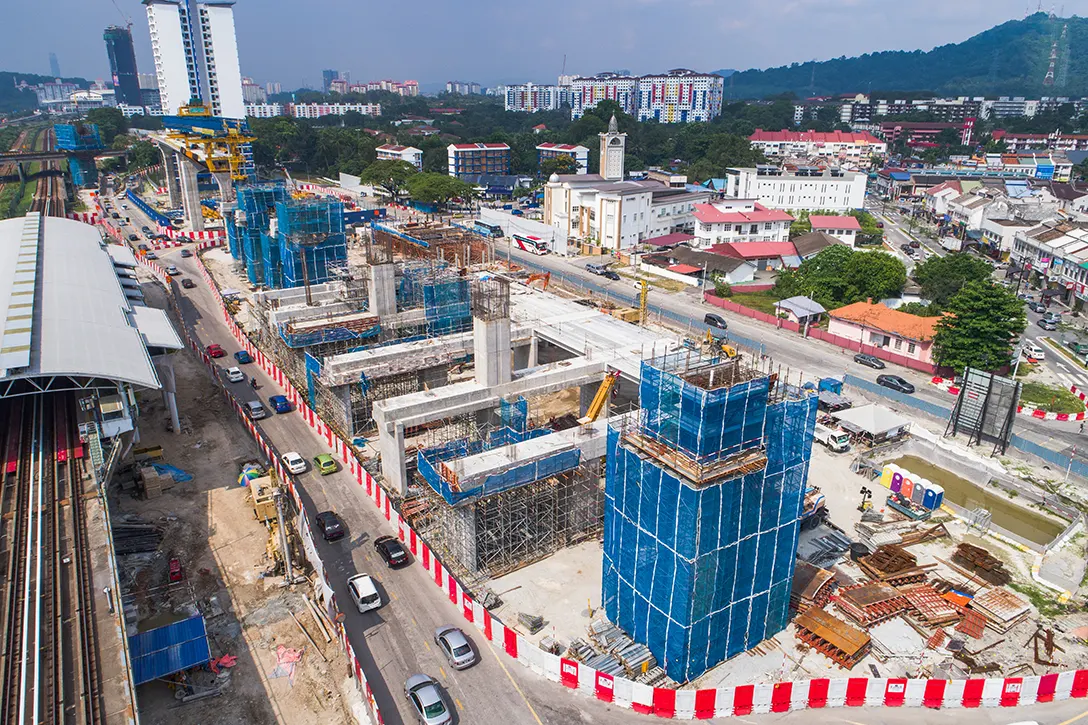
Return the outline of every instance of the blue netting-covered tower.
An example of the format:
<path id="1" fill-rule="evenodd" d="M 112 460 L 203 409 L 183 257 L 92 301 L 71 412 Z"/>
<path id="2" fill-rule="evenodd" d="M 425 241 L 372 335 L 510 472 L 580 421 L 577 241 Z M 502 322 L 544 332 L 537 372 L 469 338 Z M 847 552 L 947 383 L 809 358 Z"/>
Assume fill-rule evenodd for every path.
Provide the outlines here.
<path id="1" fill-rule="evenodd" d="M 347 262 L 347 247 L 343 214 L 343 202 L 323 200 L 301 202 L 293 201 L 281 201 L 276 204 L 277 236 L 279 247 L 279 263 L 282 271 L 281 286 L 286 288 L 303 286 L 306 280 L 312 285 L 328 282 L 331 277 L 330 270 Z"/>
<path id="2" fill-rule="evenodd" d="M 225 215 L 229 248 L 234 258 L 245 262 L 247 277 L 251 284 L 270 284 L 265 280 L 264 263 L 266 247 L 262 242 L 262 234 L 268 235 L 271 219 L 276 215 L 276 204 L 288 200 L 291 194 L 283 183 L 260 184 L 242 185 L 238 187 L 235 209 L 225 211 Z"/>
<path id="3" fill-rule="evenodd" d="M 816 395 L 787 386 L 743 364 L 742 358 L 691 361 L 682 355 L 644 362 L 640 388 L 641 412 L 609 428 L 604 512 L 603 604 L 610 620 L 647 645 L 672 678 L 683 683 L 782 630 L 788 622 L 789 597 L 817 406 Z"/>

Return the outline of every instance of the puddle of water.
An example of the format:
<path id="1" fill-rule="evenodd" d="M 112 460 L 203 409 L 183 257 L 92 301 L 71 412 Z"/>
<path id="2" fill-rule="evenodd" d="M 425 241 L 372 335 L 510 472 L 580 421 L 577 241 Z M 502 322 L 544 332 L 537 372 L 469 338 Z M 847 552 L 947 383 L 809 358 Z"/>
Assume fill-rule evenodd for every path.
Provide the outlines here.
<path id="1" fill-rule="evenodd" d="M 946 500 L 968 510 L 982 508 L 991 512 L 993 524 L 1029 541 L 1042 545 L 1048 544 L 1064 530 L 1064 524 L 1055 521 L 1032 510 L 1011 502 L 1006 498 L 955 474 L 914 456 L 907 455 L 888 462 L 897 465 L 944 488 Z"/>

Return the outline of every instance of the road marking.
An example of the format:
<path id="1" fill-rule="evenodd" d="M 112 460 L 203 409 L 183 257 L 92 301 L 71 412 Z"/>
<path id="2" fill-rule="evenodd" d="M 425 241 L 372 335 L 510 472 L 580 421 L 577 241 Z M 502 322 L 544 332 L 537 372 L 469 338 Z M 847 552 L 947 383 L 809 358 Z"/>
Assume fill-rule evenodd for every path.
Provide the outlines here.
<path id="1" fill-rule="evenodd" d="M 1082 719 L 1088 716 L 1088 710 L 1078 715 L 1059 724 L 1060 725 L 1069 725 Z"/>
<path id="2" fill-rule="evenodd" d="M 424 643 L 427 649 L 430 650 L 431 648 L 430 642 L 426 640 L 424 640 Z"/>
<path id="3" fill-rule="evenodd" d="M 456 705 L 458 710 L 462 710 L 464 709 L 461 703 L 460 703 L 459 699 L 455 698 L 454 697 L 455 703 Z"/>
<path id="4" fill-rule="evenodd" d="M 448 675 L 447 674 L 442 666 L 440 666 L 440 672 L 444 680 L 448 679 Z"/>
<path id="5" fill-rule="evenodd" d="M 494 647 L 486 647 L 491 652 L 517 692 L 521 696 L 537 725 L 544 725 L 527 698 L 524 693 L 502 661 Z"/>

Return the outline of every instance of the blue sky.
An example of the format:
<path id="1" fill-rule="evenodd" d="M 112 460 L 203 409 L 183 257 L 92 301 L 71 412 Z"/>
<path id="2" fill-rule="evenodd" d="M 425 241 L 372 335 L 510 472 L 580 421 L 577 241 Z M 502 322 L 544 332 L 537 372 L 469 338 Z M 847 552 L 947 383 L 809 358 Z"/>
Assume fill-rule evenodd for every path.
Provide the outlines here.
<path id="1" fill-rule="evenodd" d="M 565 60 L 568 73 L 587 75 L 620 67 L 639 73 L 684 67 L 700 70 L 763 67 L 891 49 L 924 49 L 961 40 L 997 24 L 1021 17 L 1038 6 L 1027 0 L 914 0 L 908 3 L 879 0 L 557 0 L 546 4 L 505 0 L 369 2 L 365 0 L 237 0 L 236 19 L 243 73 L 261 82 L 279 80 L 285 89 L 319 84 L 321 68 L 347 69 L 353 80 L 393 78 L 435 83 L 457 78 L 491 84 L 529 80 L 553 83 Z M 0 70 L 48 73 L 48 52 L 55 51 L 63 74 L 99 78 L 107 76 L 108 62 L 100 31 L 108 24 L 124 24 L 122 12 L 131 17 L 140 71 L 152 72 L 146 16 L 138 0 L 38 0 L 11 4 L 5 11 L 5 41 L 0 47 Z M 1062 0 L 1065 14 L 1088 12 L 1088 0 Z M 48 39 L 41 40 L 41 29 L 48 28 Z"/>

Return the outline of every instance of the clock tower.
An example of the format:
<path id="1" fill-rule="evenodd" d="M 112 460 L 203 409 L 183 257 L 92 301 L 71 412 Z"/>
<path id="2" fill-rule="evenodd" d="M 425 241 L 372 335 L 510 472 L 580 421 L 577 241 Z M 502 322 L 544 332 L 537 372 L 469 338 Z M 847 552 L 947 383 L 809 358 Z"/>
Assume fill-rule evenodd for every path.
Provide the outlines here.
<path id="1" fill-rule="evenodd" d="M 619 132 L 616 118 L 614 114 L 611 118 L 607 132 L 599 134 L 600 140 L 600 175 L 605 179 L 611 181 L 624 181 L 624 163 L 626 134 Z"/>

